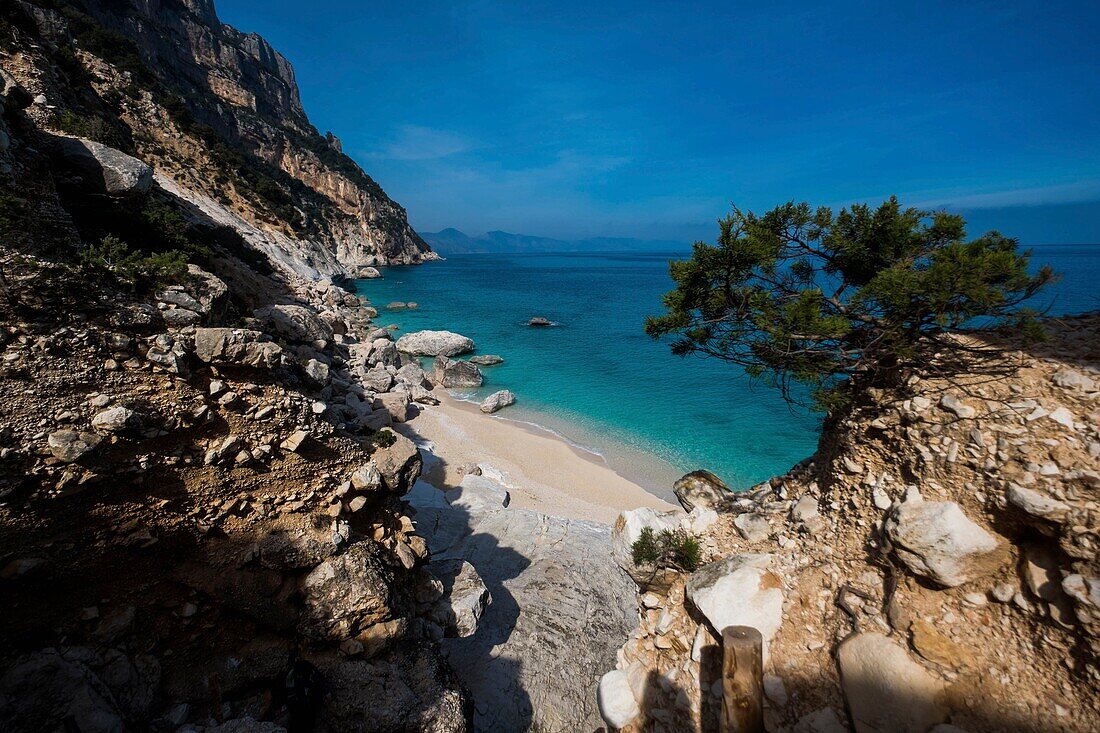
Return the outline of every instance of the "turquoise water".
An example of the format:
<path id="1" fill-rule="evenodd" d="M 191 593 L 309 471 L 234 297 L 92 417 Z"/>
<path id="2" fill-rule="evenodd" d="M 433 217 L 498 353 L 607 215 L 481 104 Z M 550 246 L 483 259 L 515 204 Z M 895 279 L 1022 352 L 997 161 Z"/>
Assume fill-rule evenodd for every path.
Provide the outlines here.
<path id="1" fill-rule="evenodd" d="M 819 418 L 800 408 L 790 408 L 773 389 L 752 382 L 734 366 L 706 358 L 672 356 L 666 343 L 653 341 L 643 333 L 644 317 L 660 312 L 660 296 L 671 287 L 666 263 L 687 253 L 607 253 L 458 255 L 416 267 L 384 268 L 385 279 L 358 281 L 358 290 L 381 309 L 390 301 L 416 301 L 417 311 L 381 311 L 378 322 L 399 325 L 400 333 L 432 328 L 456 331 L 475 339 L 478 353 L 501 354 L 505 364 L 483 368 L 486 385 L 464 395 L 474 400 L 504 387 L 514 391 L 520 401 L 501 415 L 550 428 L 575 444 L 601 454 L 615 470 L 666 497 L 675 478 L 696 468 L 707 468 L 741 489 L 783 472 L 815 451 Z M 1052 264 L 1066 276 L 1044 301 L 1058 314 L 1100 308 L 1095 278 L 1100 275 L 1100 246 L 1056 247 L 1036 247 L 1035 260 Z M 532 316 L 543 316 L 560 325 L 536 329 L 525 325 Z"/>

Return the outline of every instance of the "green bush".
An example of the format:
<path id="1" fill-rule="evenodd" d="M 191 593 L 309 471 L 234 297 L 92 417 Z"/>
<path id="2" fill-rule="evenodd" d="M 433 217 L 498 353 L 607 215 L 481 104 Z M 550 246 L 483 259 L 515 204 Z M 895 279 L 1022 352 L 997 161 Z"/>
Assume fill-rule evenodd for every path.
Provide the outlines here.
<path id="1" fill-rule="evenodd" d="M 635 565 L 645 565 L 649 564 L 679 569 L 688 572 L 694 571 L 700 564 L 702 557 L 701 548 L 697 539 L 682 530 L 663 530 L 658 534 L 650 527 L 644 527 L 639 536 L 632 546 L 632 558 Z"/>
<path id="2" fill-rule="evenodd" d="M 80 254 L 80 268 L 86 273 L 93 275 L 106 275 L 120 284 L 139 290 L 149 290 L 165 284 L 181 282 L 187 275 L 187 261 L 182 252 L 174 251 L 149 254 L 133 251 L 125 242 L 111 235 L 107 235 L 97 244 L 88 245 Z"/>

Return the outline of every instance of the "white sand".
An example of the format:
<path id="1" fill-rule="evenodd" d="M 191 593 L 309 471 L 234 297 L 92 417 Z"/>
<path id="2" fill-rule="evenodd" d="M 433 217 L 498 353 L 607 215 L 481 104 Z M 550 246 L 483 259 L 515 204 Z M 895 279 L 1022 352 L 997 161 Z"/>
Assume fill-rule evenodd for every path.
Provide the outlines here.
<path id="1" fill-rule="evenodd" d="M 417 442 L 425 453 L 424 480 L 440 488 L 454 487 L 462 480 L 458 468 L 478 463 L 486 475 L 496 478 L 509 488 L 511 506 L 530 509 L 554 516 L 613 523 L 622 510 L 645 506 L 663 510 L 677 508 L 614 472 L 600 456 L 578 449 L 552 433 L 506 419 L 507 407 L 498 415 L 485 415 L 473 404 L 452 398 L 440 388 L 434 394 L 443 401 L 439 406 L 423 406 L 420 414 L 408 423 L 395 425 L 395 429 Z"/>

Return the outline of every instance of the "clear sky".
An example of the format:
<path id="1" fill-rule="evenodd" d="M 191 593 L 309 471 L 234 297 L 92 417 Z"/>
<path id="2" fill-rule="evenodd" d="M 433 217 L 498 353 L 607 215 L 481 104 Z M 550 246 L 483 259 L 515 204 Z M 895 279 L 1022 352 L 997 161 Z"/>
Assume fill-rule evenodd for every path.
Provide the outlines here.
<path id="1" fill-rule="evenodd" d="M 349 153 L 408 211 L 413 226 L 426 232 L 452 225 L 472 234 L 494 229 L 554 237 L 621 236 L 710 240 L 730 201 L 758 210 L 792 199 L 836 206 L 898 194 L 904 203 L 964 210 L 979 229 L 997 226 L 1029 243 L 1100 241 L 1100 2 L 731 2 L 469 1 L 215 0 L 222 21 L 265 36 L 295 67 L 307 112 L 320 131 L 333 130 Z"/>

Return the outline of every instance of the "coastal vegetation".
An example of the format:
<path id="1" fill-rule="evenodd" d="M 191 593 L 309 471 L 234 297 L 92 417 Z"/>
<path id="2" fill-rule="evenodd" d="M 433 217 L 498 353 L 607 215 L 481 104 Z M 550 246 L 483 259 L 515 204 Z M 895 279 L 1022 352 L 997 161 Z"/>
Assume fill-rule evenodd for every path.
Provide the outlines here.
<path id="1" fill-rule="evenodd" d="M 637 539 L 631 546 L 633 562 L 638 566 L 647 565 L 673 568 L 692 573 L 699 565 L 702 557 L 701 548 L 697 539 L 683 530 L 663 530 L 658 533 L 652 527 L 646 526 L 641 531 Z"/>
<path id="2" fill-rule="evenodd" d="M 674 336 L 671 348 L 676 355 L 703 354 L 741 365 L 748 373 L 778 387 L 787 399 L 797 401 L 806 386 L 815 406 L 826 411 L 843 405 L 858 387 L 897 385 L 928 349 L 951 352 L 967 348 L 953 334 L 993 326 L 1011 327 L 1034 339 L 1042 338 L 1041 327 L 1026 302 L 1056 277 L 1048 266 L 1029 274 L 1030 251 L 1020 251 L 1018 241 L 993 231 L 967 242 L 964 219 L 960 215 L 903 207 L 893 196 L 876 209 L 861 203 L 834 213 L 830 208 L 790 202 L 761 215 L 736 208 L 719 222 L 720 232 L 716 244 L 695 243 L 690 260 L 671 262 L 670 273 L 677 286 L 663 298 L 667 313 L 646 319 L 646 331 L 655 338 Z"/>

